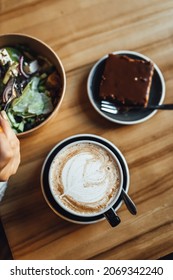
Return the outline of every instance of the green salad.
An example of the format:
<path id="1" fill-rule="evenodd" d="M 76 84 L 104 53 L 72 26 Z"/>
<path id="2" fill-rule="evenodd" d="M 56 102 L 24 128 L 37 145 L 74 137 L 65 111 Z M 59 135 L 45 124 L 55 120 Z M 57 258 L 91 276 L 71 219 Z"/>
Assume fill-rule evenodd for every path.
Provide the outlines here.
<path id="1" fill-rule="evenodd" d="M 33 52 L 25 46 L 21 45 L 16 47 L 5 47 L 0 49 L 0 110 L 5 110 L 9 119 L 11 126 L 16 133 L 20 133 L 33 128 L 41 123 L 51 114 L 58 102 L 61 89 L 61 80 L 59 74 L 54 66 L 45 58 Z"/>

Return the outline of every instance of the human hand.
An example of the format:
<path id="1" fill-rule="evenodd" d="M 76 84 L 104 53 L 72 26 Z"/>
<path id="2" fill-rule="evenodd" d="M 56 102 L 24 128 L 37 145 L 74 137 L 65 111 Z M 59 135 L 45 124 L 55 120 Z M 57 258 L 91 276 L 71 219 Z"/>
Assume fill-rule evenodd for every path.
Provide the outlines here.
<path id="1" fill-rule="evenodd" d="M 7 181 L 11 175 L 15 174 L 17 170 L 20 163 L 20 142 L 11 128 L 6 115 L 5 111 L 0 112 L 0 181 Z"/>

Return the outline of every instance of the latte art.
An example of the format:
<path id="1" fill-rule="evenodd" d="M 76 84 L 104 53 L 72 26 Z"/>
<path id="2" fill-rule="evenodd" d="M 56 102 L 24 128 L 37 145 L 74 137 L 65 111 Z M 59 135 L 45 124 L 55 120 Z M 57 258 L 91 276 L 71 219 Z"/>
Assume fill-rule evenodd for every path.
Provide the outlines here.
<path id="1" fill-rule="evenodd" d="M 74 213 L 87 214 L 91 214 L 100 212 L 103 209 L 112 201 L 118 191 L 120 183 L 120 173 L 115 158 L 105 149 L 99 145 L 91 143 L 78 143 L 65 148 L 61 150 L 55 158 L 51 166 L 50 176 L 50 180 L 52 188 L 52 192 L 59 204 Z"/>

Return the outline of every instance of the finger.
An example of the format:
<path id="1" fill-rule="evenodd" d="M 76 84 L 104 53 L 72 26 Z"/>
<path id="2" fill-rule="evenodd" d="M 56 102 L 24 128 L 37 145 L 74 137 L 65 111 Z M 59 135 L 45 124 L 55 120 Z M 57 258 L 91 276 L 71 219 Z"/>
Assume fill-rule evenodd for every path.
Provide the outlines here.
<path id="1" fill-rule="evenodd" d="M 2 121 L 1 113 L 0 115 L 0 133 L 3 133 L 3 129 L 1 123 L 1 119 Z"/>
<path id="2" fill-rule="evenodd" d="M 6 166 L 11 159 L 13 155 L 13 152 L 7 140 L 7 138 L 3 132 L 0 136 L 0 171 Z"/>
<path id="3" fill-rule="evenodd" d="M 10 138 L 14 136 L 15 134 L 13 130 L 11 128 L 10 124 L 8 120 L 8 118 L 5 112 L 6 111 L 1 111 L 0 114 L 0 123 L 2 130 L 7 137 L 8 138 Z"/>
<path id="4" fill-rule="evenodd" d="M 0 114 L 3 119 L 8 121 L 8 118 L 6 112 L 4 110 L 0 112 Z"/>

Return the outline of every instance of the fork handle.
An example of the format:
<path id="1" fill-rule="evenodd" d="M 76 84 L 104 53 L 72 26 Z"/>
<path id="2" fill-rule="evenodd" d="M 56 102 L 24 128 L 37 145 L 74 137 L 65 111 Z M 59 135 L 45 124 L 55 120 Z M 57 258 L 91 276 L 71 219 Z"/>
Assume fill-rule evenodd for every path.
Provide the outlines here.
<path id="1" fill-rule="evenodd" d="M 160 105 L 149 105 L 145 107 L 140 106 L 136 105 L 122 105 L 121 107 L 132 109 L 136 109 L 139 110 L 137 109 L 144 110 L 151 110 L 149 109 L 154 110 L 154 109 L 161 110 L 173 110 L 173 104 L 162 104 Z M 116 105 L 114 106 L 118 108 L 120 106 L 116 106 Z"/>
<path id="2" fill-rule="evenodd" d="M 173 104 L 163 104 L 159 105 L 148 105 L 147 107 L 143 107 L 147 109 L 152 109 L 167 110 L 173 110 Z"/>

